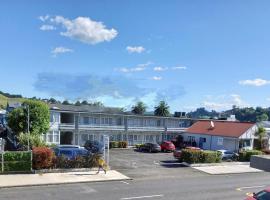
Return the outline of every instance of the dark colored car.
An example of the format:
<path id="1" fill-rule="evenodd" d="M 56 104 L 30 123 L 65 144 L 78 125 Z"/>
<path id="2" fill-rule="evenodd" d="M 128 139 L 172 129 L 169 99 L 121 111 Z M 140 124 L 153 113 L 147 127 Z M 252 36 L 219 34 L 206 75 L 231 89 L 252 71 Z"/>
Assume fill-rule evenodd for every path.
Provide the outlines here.
<path id="1" fill-rule="evenodd" d="M 90 152 L 86 150 L 86 149 L 82 147 L 78 148 L 79 147 L 75 147 L 69 146 L 71 147 L 65 146 L 62 147 L 60 146 L 57 147 L 52 149 L 57 157 L 63 156 L 70 160 L 74 160 L 76 157 L 81 156 L 86 156 L 90 155 Z"/>
<path id="2" fill-rule="evenodd" d="M 95 153 L 102 154 L 104 153 L 104 147 L 103 143 L 99 142 L 100 141 L 95 141 L 87 140 L 84 145 L 84 148 L 91 152 L 91 153 Z"/>
<path id="3" fill-rule="evenodd" d="M 253 195 L 245 199 L 246 200 L 269 200 L 270 198 L 270 187 L 268 188 L 267 188 L 257 193 L 253 193 Z"/>
<path id="4" fill-rule="evenodd" d="M 165 141 L 161 143 L 160 148 L 161 146 L 161 151 L 168 152 L 176 151 L 175 150 L 175 145 L 171 142 L 169 141 Z"/>
<path id="5" fill-rule="evenodd" d="M 139 151 L 142 151 L 151 152 L 149 153 L 154 152 L 160 152 L 161 150 L 161 149 L 160 145 L 159 145 L 155 143 L 146 143 L 144 144 L 139 147 Z"/>

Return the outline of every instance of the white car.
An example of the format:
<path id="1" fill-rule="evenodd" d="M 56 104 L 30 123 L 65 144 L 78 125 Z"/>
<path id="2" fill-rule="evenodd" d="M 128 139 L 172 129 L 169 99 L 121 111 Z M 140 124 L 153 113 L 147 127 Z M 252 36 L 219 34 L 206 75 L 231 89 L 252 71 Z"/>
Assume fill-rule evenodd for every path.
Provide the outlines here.
<path id="1" fill-rule="evenodd" d="M 221 153 L 222 160 L 233 160 L 237 158 L 238 156 L 238 154 L 232 151 L 226 150 L 219 150 L 217 151 Z"/>

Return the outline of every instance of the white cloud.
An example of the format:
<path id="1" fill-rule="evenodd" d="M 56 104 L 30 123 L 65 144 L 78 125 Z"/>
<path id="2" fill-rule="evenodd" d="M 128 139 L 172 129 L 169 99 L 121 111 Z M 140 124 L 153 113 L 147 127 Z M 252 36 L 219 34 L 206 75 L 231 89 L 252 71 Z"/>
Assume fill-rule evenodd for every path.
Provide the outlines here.
<path id="1" fill-rule="evenodd" d="M 54 57 L 58 55 L 59 54 L 68 53 L 73 52 L 73 50 L 68 48 L 62 47 L 57 47 L 50 52 L 52 53 Z"/>
<path id="2" fill-rule="evenodd" d="M 233 105 L 235 105 L 239 107 L 248 107 L 249 105 L 249 104 L 242 100 L 241 96 L 237 94 L 233 94 L 229 95 L 220 95 L 216 97 L 215 97 L 209 95 L 207 96 L 207 100 L 202 103 L 202 106 L 209 110 L 214 110 L 219 111 L 231 109 Z"/>
<path id="3" fill-rule="evenodd" d="M 258 78 L 257 79 L 249 80 L 243 80 L 239 81 L 239 84 L 242 85 L 247 85 L 259 87 L 259 86 L 263 86 L 269 84 L 270 84 L 270 80 L 266 80 Z"/>
<path id="4" fill-rule="evenodd" d="M 177 67 L 172 67 L 172 70 L 186 70 L 188 68 L 185 66 L 175 66 Z"/>
<path id="5" fill-rule="evenodd" d="M 45 31 L 49 31 L 57 29 L 52 25 L 49 25 L 45 24 L 47 25 L 42 25 L 40 28 L 40 30 Z"/>
<path id="6" fill-rule="evenodd" d="M 146 70 L 147 66 L 151 65 L 153 63 L 149 61 L 149 62 L 141 64 L 139 64 L 135 67 L 131 68 L 125 67 L 119 68 L 114 69 L 117 71 L 119 71 L 125 73 L 139 72 L 142 71 Z"/>
<path id="7" fill-rule="evenodd" d="M 87 17 L 78 17 L 72 20 L 65 18 L 62 16 L 57 16 L 53 18 L 50 18 L 50 21 L 55 24 L 62 25 L 65 30 L 67 31 L 61 32 L 60 31 L 60 35 L 74 39 L 78 40 L 84 43 L 91 44 L 95 44 L 106 41 L 108 42 L 115 38 L 118 34 L 118 32 L 114 29 L 107 29 L 105 25 L 101 22 L 94 21 Z"/>
<path id="8" fill-rule="evenodd" d="M 160 76 L 154 76 L 150 78 L 153 80 L 158 81 L 162 80 L 162 77 Z"/>
<path id="9" fill-rule="evenodd" d="M 49 15 L 44 15 L 46 16 L 39 16 L 39 20 L 41 20 L 43 22 L 47 21 L 50 17 Z"/>
<path id="10" fill-rule="evenodd" d="M 141 53 L 145 51 L 145 48 L 142 46 L 127 46 L 126 49 L 129 53 Z"/>
<path id="11" fill-rule="evenodd" d="M 153 70 L 156 71 L 164 71 L 168 70 L 168 67 L 162 67 L 156 66 L 158 67 L 154 67 Z"/>

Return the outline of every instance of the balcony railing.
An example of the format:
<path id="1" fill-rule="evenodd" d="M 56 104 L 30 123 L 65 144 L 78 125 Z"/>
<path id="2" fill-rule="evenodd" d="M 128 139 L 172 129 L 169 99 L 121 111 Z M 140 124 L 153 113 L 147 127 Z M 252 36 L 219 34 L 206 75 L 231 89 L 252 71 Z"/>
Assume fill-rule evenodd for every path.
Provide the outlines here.
<path id="1" fill-rule="evenodd" d="M 75 124 L 73 123 L 60 123 L 59 126 L 60 129 L 75 129 Z"/>
<path id="2" fill-rule="evenodd" d="M 188 128 L 182 127 L 168 127 L 167 130 L 167 132 L 185 132 L 187 129 Z"/>
<path id="3" fill-rule="evenodd" d="M 125 129 L 126 128 L 122 125 L 123 126 L 119 125 L 107 125 L 91 124 L 85 125 L 87 124 L 79 124 L 79 126 L 78 126 L 80 130 L 117 130 L 124 131 Z"/>
<path id="4" fill-rule="evenodd" d="M 138 127 L 130 126 L 126 129 L 128 129 L 128 131 L 165 131 L 165 128 L 164 127 L 152 126 Z"/>

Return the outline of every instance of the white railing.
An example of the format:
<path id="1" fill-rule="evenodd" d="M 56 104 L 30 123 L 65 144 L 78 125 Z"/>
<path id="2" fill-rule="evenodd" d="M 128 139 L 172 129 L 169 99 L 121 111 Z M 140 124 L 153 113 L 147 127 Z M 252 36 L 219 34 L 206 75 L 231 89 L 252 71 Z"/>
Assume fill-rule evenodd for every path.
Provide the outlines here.
<path id="1" fill-rule="evenodd" d="M 168 127 L 167 130 L 167 132 L 185 132 L 187 129 L 188 128 L 180 127 L 175 128 L 173 127 Z"/>
<path id="2" fill-rule="evenodd" d="M 59 126 L 60 129 L 75 129 L 75 124 L 73 123 L 60 123 Z"/>
<path id="3" fill-rule="evenodd" d="M 125 127 L 124 126 L 110 125 L 91 125 L 79 124 L 79 126 L 78 126 L 80 130 L 120 130 L 124 131 L 125 129 Z"/>
<path id="4" fill-rule="evenodd" d="M 151 126 L 153 127 L 149 126 L 146 126 L 148 127 L 129 127 L 127 128 L 129 132 L 130 131 L 165 131 L 165 128 L 163 127 Z"/>

